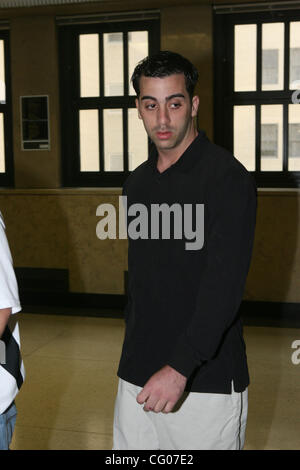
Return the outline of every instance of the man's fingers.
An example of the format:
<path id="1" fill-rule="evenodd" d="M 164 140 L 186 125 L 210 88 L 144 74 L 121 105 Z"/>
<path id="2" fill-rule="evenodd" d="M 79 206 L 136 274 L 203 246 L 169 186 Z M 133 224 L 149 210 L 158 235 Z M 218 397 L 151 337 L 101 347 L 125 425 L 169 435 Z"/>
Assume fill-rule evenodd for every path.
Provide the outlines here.
<path id="1" fill-rule="evenodd" d="M 149 397 L 146 401 L 144 407 L 143 406 L 144 411 L 153 411 L 154 408 L 156 404 L 157 400 L 152 399 L 154 398 Z"/>
<path id="2" fill-rule="evenodd" d="M 171 412 L 174 407 L 175 403 L 176 402 L 165 399 L 159 399 L 159 397 L 155 396 L 143 389 L 137 396 L 136 400 L 140 405 L 144 404 L 144 408 L 143 406 L 144 411 L 152 411 L 158 413 L 160 412 L 167 413 Z"/>
<path id="3" fill-rule="evenodd" d="M 158 397 L 143 389 L 139 394 L 138 394 L 136 399 L 139 404 L 144 404 L 145 402 L 144 408 L 143 406 L 144 411 L 153 411 L 157 412 L 162 410 L 161 409 L 165 406 L 167 400 L 161 401 Z"/>
<path id="4" fill-rule="evenodd" d="M 165 407 L 167 403 L 167 400 L 159 400 L 154 407 L 153 411 L 157 413 L 158 413 L 164 410 Z"/>
<path id="5" fill-rule="evenodd" d="M 172 411 L 174 407 L 175 403 L 174 403 L 170 401 L 168 401 L 164 408 L 162 410 L 163 413 L 168 413 Z"/>
<path id="6" fill-rule="evenodd" d="M 174 405 L 171 401 L 171 403 L 166 399 L 159 399 L 158 397 L 150 395 L 148 399 L 145 402 L 145 404 L 143 408 L 146 412 L 152 411 L 156 413 L 163 412 L 170 412 Z M 167 409 L 167 411 L 164 410 Z"/>
<path id="7" fill-rule="evenodd" d="M 142 389 L 140 393 L 137 395 L 136 399 L 139 404 L 143 404 L 148 399 L 149 395 L 149 393 L 144 389 L 146 388 Z"/>

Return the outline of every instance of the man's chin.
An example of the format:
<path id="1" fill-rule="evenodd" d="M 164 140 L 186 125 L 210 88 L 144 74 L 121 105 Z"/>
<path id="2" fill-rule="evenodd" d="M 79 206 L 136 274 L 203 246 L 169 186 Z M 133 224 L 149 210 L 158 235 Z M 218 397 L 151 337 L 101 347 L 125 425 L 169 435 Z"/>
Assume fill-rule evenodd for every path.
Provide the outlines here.
<path id="1" fill-rule="evenodd" d="M 175 146 L 174 142 L 170 139 L 171 140 L 165 140 L 155 139 L 154 144 L 155 144 L 157 149 L 166 150 L 170 150 L 174 148 Z"/>

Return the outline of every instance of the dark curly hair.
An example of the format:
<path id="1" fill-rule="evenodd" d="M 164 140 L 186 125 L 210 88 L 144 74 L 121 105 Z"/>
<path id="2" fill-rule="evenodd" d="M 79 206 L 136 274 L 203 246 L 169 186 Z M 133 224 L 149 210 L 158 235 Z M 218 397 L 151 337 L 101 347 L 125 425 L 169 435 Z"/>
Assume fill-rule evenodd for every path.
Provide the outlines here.
<path id="1" fill-rule="evenodd" d="M 161 51 L 153 56 L 149 56 L 140 61 L 135 68 L 131 78 L 132 84 L 138 97 L 140 93 L 140 89 L 139 85 L 141 76 L 163 78 L 175 74 L 179 74 L 183 73 L 185 77 L 186 88 L 191 99 L 193 97 L 195 86 L 198 80 L 198 72 L 194 65 L 190 61 L 179 54 L 169 51 Z"/>

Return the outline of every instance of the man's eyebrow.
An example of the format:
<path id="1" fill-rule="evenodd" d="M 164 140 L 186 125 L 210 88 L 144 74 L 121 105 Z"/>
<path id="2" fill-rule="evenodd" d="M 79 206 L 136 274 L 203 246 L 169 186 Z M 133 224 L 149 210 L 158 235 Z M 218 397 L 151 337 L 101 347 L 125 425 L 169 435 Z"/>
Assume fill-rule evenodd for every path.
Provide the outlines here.
<path id="1" fill-rule="evenodd" d="M 143 100 L 148 100 L 146 99 L 157 101 L 157 100 L 156 98 L 149 95 L 145 95 L 140 99 Z"/>
<path id="2" fill-rule="evenodd" d="M 167 97 L 166 96 L 166 101 L 168 101 L 174 98 L 185 98 L 185 96 L 181 93 L 178 93 L 171 95 Z"/>
<path id="3" fill-rule="evenodd" d="M 185 96 L 181 93 L 177 93 L 166 97 L 166 101 L 168 101 L 174 98 L 185 98 Z M 141 100 L 150 100 L 157 101 L 157 98 L 154 97 L 149 95 L 145 95 L 141 97 Z"/>

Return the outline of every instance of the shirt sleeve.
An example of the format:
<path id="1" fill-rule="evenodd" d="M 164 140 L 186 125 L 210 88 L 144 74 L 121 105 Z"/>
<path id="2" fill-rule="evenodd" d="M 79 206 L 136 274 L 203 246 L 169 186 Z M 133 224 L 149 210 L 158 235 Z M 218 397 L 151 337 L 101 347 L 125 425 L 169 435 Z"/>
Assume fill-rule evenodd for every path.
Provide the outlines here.
<path id="1" fill-rule="evenodd" d="M 198 292 L 195 310 L 187 327 L 178 338 L 171 352 L 168 364 L 188 378 L 196 368 L 205 362 L 214 358 L 226 332 L 235 319 L 242 299 L 251 258 L 255 229 L 257 200 L 255 184 L 251 174 L 235 170 L 231 172 L 214 186 L 208 203 L 204 206 L 205 216 L 205 235 L 204 246 L 207 250 L 207 262 L 205 271 L 199 282 Z"/>
<path id="2" fill-rule="evenodd" d="M 5 231 L 5 226 L 1 212 L 0 213 L 0 309 L 8 308 L 12 308 L 12 313 L 16 313 L 20 311 L 21 307 L 19 297 L 17 281 L 13 267 L 12 257 L 8 243 Z"/>

